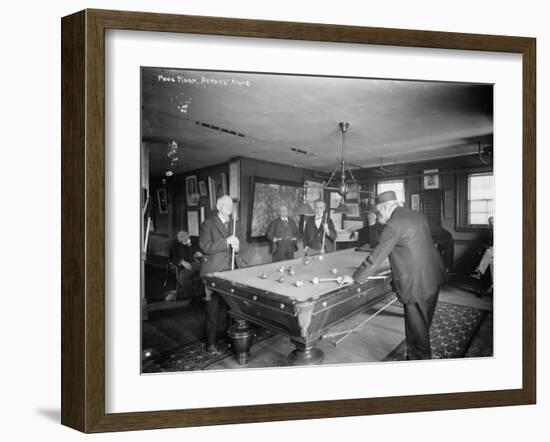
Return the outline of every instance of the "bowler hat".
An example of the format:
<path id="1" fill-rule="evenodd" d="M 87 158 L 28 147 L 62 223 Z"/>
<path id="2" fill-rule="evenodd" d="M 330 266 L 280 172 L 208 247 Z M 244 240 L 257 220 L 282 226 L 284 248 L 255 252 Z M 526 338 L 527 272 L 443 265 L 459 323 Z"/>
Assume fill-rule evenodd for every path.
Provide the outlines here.
<path id="1" fill-rule="evenodd" d="M 386 202 L 389 201 L 398 200 L 394 191 L 390 190 L 391 191 L 386 191 L 382 193 L 380 193 L 377 197 L 377 204 L 381 204 Z"/>

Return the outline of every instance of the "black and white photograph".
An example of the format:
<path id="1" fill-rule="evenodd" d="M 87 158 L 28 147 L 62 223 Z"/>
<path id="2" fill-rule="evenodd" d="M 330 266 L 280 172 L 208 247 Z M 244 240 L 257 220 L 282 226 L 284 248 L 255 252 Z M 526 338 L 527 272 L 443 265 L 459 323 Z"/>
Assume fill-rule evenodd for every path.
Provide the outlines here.
<path id="1" fill-rule="evenodd" d="M 243 369 L 439 359 L 493 357 L 493 227 L 494 223 L 493 154 L 493 86 L 488 84 L 296 75 L 142 67 L 142 145 L 147 158 L 142 187 L 150 192 L 162 187 L 169 194 L 167 211 L 155 213 L 156 231 L 150 232 L 144 272 L 146 306 L 142 323 L 142 373 Z M 210 205 L 201 205 L 205 218 L 199 226 L 187 208 L 199 202 L 189 200 L 189 188 L 198 182 L 209 182 Z M 228 196 L 227 184 L 230 164 L 239 166 L 238 195 Z"/>
<path id="2" fill-rule="evenodd" d="M 187 197 L 186 201 L 188 206 L 195 206 L 198 204 L 200 197 L 197 181 L 197 176 L 187 176 L 186 179 L 186 197 Z"/>

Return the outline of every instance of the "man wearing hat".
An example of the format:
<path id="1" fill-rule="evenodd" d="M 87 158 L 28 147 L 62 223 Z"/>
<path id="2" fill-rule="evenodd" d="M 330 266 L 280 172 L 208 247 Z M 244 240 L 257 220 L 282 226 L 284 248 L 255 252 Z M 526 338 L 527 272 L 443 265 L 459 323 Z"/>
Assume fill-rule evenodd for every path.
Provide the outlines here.
<path id="1" fill-rule="evenodd" d="M 431 353 L 429 332 L 437 302 L 441 284 L 447 280 L 447 274 L 441 257 L 433 243 L 427 218 L 422 213 L 404 208 L 399 205 L 394 191 L 387 191 L 378 195 L 376 208 L 379 222 L 386 225 L 380 236 L 378 245 L 353 274 L 353 281 L 362 282 L 374 274 L 389 255 L 390 264 L 395 288 L 398 299 L 404 305 L 407 352 L 407 359 L 431 359 Z"/>

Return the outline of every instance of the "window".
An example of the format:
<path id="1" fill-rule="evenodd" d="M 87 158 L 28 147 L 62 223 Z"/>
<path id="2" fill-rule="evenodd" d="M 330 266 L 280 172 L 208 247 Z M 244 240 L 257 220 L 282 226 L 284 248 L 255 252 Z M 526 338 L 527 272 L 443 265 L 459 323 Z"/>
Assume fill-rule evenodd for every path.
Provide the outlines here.
<path id="1" fill-rule="evenodd" d="M 403 206 L 405 202 L 405 185 L 404 180 L 395 180 L 393 181 L 385 181 L 377 183 L 377 195 L 378 194 L 391 190 L 395 192 L 398 201 L 401 206 Z"/>
<path id="2" fill-rule="evenodd" d="M 467 175 L 467 184 L 468 194 L 467 203 L 468 225 L 488 225 L 488 218 L 493 216 L 494 204 L 494 182 L 492 173 L 478 173 Z"/>

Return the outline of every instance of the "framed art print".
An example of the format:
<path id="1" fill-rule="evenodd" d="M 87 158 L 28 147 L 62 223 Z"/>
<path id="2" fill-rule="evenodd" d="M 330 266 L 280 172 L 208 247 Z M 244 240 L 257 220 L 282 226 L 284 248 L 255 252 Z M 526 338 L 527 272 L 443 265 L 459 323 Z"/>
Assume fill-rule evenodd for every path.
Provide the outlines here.
<path id="1" fill-rule="evenodd" d="M 62 423 L 85 433 L 528 404 L 536 403 L 535 298 L 535 40 L 531 38 L 98 10 L 87 10 L 62 18 Z M 345 279 L 375 250 L 377 238 L 384 238 L 384 219 L 372 209 L 360 219 L 360 203 L 389 182 L 415 211 L 422 211 L 428 192 L 440 213 L 430 217 L 430 254 L 434 249 L 450 274 L 464 276 L 443 284 L 430 331 L 430 358 L 420 361 L 407 360 L 409 351 L 392 263 L 363 283 Z M 319 226 L 328 212 L 358 239 L 338 241 Z M 228 315 L 219 314 L 215 330 L 204 328 L 213 308 L 212 296 L 227 306 Z M 302 229 L 294 231 L 291 223 L 321 232 L 315 248 Z M 324 212 L 311 219 L 314 200 L 324 200 Z M 463 294 L 459 303 L 448 293 L 458 290 Z M 485 346 L 471 345 L 481 332 Z M 447 325 L 465 317 L 452 331 Z M 216 236 L 216 247 L 206 240 Z"/>
<path id="2" fill-rule="evenodd" d="M 216 202 L 218 198 L 226 194 L 227 194 L 227 190 L 226 177 L 225 173 L 220 173 L 208 177 L 209 191 L 211 209 L 214 210 L 216 206 Z"/>
<path id="3" fill-rule="evenodd" d="M 411 209 L 416 211 L 420 211 L 420 194 L 411 194 Z"/>
<path id="4" fill-rule="evenodd" d="M 187 206 L 194 206 L 198 205 L 198 203 L 200 196 L 197 180 L 197 178 L 194 174 L 193 176 L 186 176 L 186 186 Z"/>
<path id="5" fill-rule="evenodd" d="M 439 189 L 439 177 L 437 168 L 432 170 L 425 170 L 424 172 L 423 181 L 424 189 Z"/>

